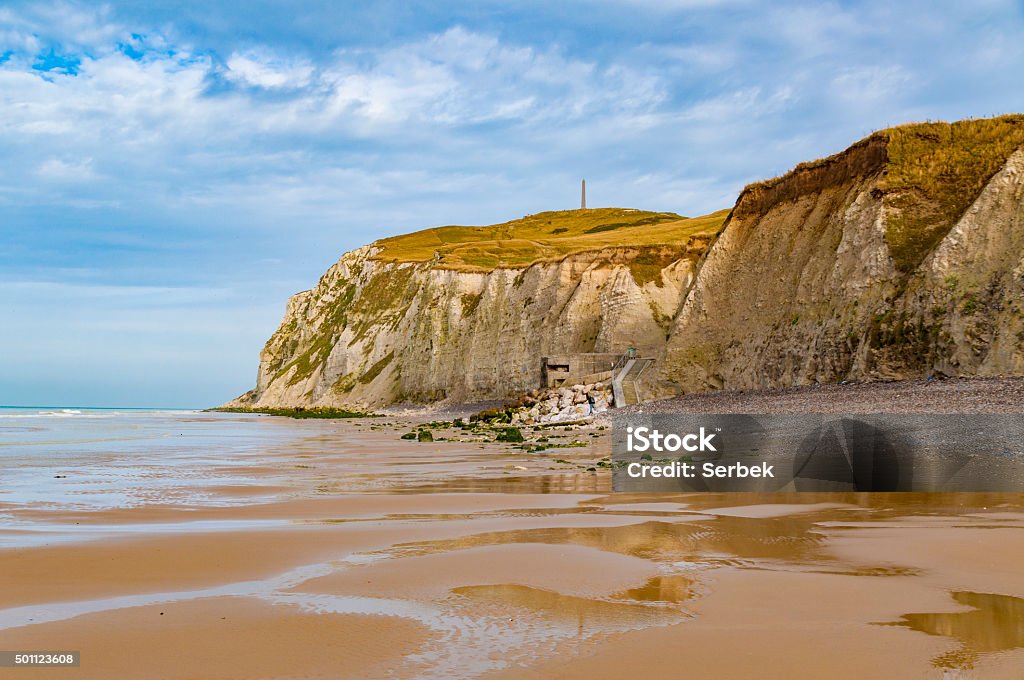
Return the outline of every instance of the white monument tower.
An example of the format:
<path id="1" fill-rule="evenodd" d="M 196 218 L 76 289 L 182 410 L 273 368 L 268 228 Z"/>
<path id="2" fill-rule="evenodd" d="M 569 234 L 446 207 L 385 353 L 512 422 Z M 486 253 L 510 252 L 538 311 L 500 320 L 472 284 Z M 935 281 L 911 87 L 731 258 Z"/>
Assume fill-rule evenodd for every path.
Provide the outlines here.
<path id="1" fill-rule="evenodd" d="M 587 209 L 586 200 L 586 186 L 585 179 L 582 179 L 581 192 L 581 209 Z"/>

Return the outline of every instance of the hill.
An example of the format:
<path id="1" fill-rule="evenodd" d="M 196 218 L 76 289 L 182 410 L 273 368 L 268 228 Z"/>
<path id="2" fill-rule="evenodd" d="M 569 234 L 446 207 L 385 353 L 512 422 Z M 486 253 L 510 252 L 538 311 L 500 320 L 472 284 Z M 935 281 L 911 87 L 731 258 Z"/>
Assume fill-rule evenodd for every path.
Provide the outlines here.
<path id="1" fill-rule="evenodd" d="M 447 226 L 427 229 L 378 241 L 373 244 L 381 250 L 370 259 L 386 262 L 430 262 L 434 267 L 459 271 L 489 271 L 499 267 L 522 268 L 538 263 L 560 260 L 571 254 L 623 246 L 677 245 L 696 235 L 713 235 L 719 230 L 728 213 L 726 209 L 699 218 L 688 218 L 672 213 L 619 208 L 588 209 L 544 212 L 489 226 Z"/>
<path id="2" fill-rule="evenodd" d="M 918 378 L 938 374 L 971 376 L 1024 373 L 1024 116 L 1014 115 L 990 119 L 911 124 L 876 132 L 837 155 L 800 165 L 781 177 L 745 187 L 679 312 L 660 367 L 663 393 L 727 388 L 748 389 L 854 380 Z"/>
<path id="3" fill-rule="evenodd" d="M 547 212 L 485 227 L 446 226 L 384 239 L 344 255 L 313 288 L 289 299 L 284 321 L 263 349 L 256 388 L 233 402 L 237 406 L 299 406 L 378 407 L 404 402 L 498 399 L 538 386 L 542 356 L 589 352 L 616 353 L 630 346 L 659 361 L 645 376 L 645 393 L 666 395 L 724 388 L 753 389 L 820 383 L 918 378 L 934 375 L 1024 375 L 1024 115 L 948 123 L 917 123 L 875 132 L 840 153 L 799 165 L 783 176 L 746 186 L 731 209 L 696 218 L 618 208 Z"/>

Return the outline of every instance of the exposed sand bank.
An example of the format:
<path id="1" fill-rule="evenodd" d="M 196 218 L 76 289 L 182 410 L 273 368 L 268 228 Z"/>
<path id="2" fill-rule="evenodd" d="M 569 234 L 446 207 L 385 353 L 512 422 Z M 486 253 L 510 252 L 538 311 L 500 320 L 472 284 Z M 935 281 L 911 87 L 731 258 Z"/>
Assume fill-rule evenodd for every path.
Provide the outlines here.
<path id="1" fill-rule="evenodd" d="M 4 648 L 45 649 L 59 641 L 65 648 L 83 651 L 82 667 L 75 669 L 5 669 L 7 673 L 18 673 L 32 677 L 151 678 L 187 677 L 194 678 L 245 677 L 264 678 L 333 678 L 340 673 L 349 677 L 386 677 L 388 666 L 399 663 L 435 636 L 429 628 L 411 620 L 388 616 L 348 615 L 309 612 L 295 605 L 270 604 L 249 598 L 225 597 L 121 609 L 86 615 L 75 619 L 3 631 Z"/>
<path id="2" fill-rule="evenodd" d="M 566 432 L 564 441 L 583 440 L 587 445 L 529 454 L 511 445 L 448 441 L 422 444 L 398 439 L 410 426 L 341 422 L 296 425 L 305 433 L 299 442 L 246 454 L 247 485 L 218 482 L 237 473 L 231 460 L 206 465 L 200 494 L 118 508 L 6 503 L 0 535 L 0 647 L 7 649 L 74 649 L 82 652 L 81 668 L 16 673 L 36 677 L 468 677 L 493 674 L 502 677 L 941 677 L 945 670 L 967 677 L 1018 677 L 1024 655 L 1024 576 L 1024 496 L 1017 494 L 608 494 L 608 473 L 587 471 L 608 452 L 607 431 Z"/>

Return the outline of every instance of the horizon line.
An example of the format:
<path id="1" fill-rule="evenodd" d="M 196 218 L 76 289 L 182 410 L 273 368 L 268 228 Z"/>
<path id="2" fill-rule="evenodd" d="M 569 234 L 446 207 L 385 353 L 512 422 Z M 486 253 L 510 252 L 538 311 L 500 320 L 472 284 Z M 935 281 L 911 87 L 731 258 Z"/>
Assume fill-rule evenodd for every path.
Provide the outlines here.
<path id="1" fill-rule="evenodd" d="M 0 409 L 10 408 L 11 409 L 67 409 L 90 410 L 162 410 L 185 411 L 195 411 L 204 410 L 204 408 L 188 407 L 171 407 L 149 406 L 91 406 L 69 405 L 24 405 L 0 404 Z"/>

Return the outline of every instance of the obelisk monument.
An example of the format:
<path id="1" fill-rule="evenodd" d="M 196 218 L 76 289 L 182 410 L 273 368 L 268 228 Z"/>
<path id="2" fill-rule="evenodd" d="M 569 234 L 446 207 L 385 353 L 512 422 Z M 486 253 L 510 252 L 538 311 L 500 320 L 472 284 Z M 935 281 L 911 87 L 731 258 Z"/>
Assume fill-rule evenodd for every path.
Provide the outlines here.
<path id="1" fill-rule="evenodd" d="M 586 186 L 585 179 L 582 179 L 581 192 L 581 209 L 587 209 L 586 200 Z"/>

